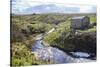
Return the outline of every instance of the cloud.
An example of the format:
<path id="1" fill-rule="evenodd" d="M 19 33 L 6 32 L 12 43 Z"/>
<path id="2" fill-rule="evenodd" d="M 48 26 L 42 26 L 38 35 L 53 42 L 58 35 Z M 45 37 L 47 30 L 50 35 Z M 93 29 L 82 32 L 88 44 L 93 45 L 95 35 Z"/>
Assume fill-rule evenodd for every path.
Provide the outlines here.
<path id="1" fill-rule="evenodd" d="M 89 13 L 96 12 L 96 7 L 92 6 L 82 6 L 81 5 L 80 10 L 79 12 L 84 13 Z"/>
<path id="2" fill-rule="evenodd" d="M 33 0 L 12 0 L 12 13 L 16 13 L 17 15 L 17 13 L 21 14 L 22 12 L 22 14 L 27 13 L 35 13 L 33 12 L 40 13 L 48 13 L 52 12 L 51 13 L 55 12 L 58 13 L 56 12 L 61 13 L 87 13 L 96 12 L 96 6 L 87 5 L 83 5 L 69 4 L 63 4 L 49 3 L 41 2 L 37 2 Z"/>

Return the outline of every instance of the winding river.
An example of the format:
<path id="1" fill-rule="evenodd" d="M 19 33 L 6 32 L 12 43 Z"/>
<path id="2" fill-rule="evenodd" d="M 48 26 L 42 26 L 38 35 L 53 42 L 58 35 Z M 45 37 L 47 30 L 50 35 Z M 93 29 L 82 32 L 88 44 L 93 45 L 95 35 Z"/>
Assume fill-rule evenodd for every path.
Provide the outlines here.
<path id="1" fill-rule="evenodd" d="M 35 53 L 37 59 L 38 58 L 40 60 L 52 62 L 57 64 L 62 63 L 72 63 L 85 62 L 89 62 L 94 61 L 96 60 L 89 59 L 87 58 L 91 55 L 90 54 L 82 52 L 70 52 L 73 56 L 73 57 L 70 55 L 69 55 L 61 50 L 60 50 L 57 48 L 52 47 L 50 46 L 46 46 L 46 45 L 42 43 L 43 34 L 40 34 L 37 38 L 35 43 L 33 47 L 32 48 L 32 52 Z"/>

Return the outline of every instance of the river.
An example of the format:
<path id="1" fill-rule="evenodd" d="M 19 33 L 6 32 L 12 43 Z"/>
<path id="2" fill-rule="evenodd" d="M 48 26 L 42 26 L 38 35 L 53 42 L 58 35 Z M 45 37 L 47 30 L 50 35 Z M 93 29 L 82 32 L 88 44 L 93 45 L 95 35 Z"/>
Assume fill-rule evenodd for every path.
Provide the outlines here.
<path id="1" fill-rule="evenodd" d="M 58 64 L 63 63 L 74 63 L 83 62 L 87 62 L 96 61 L 94 60 L 93 60 L 89 58 L 87 58 L 91 55 L 89 53 L 79 52 L 69 52 L 72 54 L 70 55 L 57 48 L 52 47 L 50 46 L 46 46 L 46 45 L 42 43 L 43 34 L 42 34 L 38 35 L 38 37 L 36 38 L 36 42 L 35 42 L 33 47 L 32 48 L 32 52 L 35 53 L 37 59 L 38 57 L 39 60 L 48 61 Z M 71 56 L 72 55 L 74 56 Z"/>

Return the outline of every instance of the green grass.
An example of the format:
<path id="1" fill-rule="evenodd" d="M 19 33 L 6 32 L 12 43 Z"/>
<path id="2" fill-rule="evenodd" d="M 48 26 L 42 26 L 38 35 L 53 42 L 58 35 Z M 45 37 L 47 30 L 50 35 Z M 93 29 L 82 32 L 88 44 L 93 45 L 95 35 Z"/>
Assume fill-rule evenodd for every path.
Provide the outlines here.
<path id="1" fill-rule="evenodd" d="M 96 19 L 97 21 L 96 16 L 90 16 L 90 22 L 92 23 L 96 23 Z"/>
<path id="2" fill-rule="evenodd" d="M 87 32 L 96 32 L 96 26 L 92 27 L 94 28 L 90 28 L 85 30 L 77 30 L 82 33 Z"/>

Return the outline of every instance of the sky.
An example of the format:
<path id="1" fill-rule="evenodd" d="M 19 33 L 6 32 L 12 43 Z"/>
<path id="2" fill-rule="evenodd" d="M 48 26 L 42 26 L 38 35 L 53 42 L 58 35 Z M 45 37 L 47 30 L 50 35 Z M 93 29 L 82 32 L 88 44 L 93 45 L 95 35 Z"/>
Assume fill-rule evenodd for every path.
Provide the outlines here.
<path id="1" fill-rule="evenodd" d="M 40 13 L 96 13 L 96 6 L 94 5 L 85 5 L 71 4 L 66 3 L 62 4 L 57 3 L 43 2 L 43 0 L 42 1 L 42 2 L 31 0 L 12 0 L 11 3 L 12 7 L 11 5 L 12 9 L 12 11 L 11 12 L 15 14 L 25 14 Z"/>

